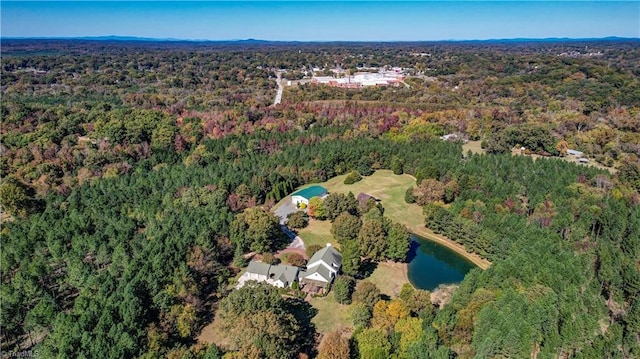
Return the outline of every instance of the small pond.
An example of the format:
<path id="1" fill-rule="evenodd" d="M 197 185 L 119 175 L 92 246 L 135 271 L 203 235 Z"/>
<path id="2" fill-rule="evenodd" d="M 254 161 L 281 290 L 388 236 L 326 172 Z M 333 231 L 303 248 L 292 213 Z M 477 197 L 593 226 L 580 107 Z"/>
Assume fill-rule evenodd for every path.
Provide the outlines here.
<path id="1" fill-rule="evenodd" d="M 412 234 L 411 250 L 409 254 L 408 275 L 410 282 L 417 288 L 432 291 L 440 285 L 457 283 L 461 282 L 464 277 L 471 269 L 475 268 L 474 264 L 452 250 L 436 243 Z"/>

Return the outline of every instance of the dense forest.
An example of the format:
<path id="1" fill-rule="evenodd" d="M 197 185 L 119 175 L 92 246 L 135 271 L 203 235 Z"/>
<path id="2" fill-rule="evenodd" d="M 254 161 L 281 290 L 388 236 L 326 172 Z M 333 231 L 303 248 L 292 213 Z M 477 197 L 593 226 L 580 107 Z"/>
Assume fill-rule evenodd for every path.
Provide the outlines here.
<path id="1" fill-rule="evenodd" d="M 125 357 L 218 358 L 263 357 L 382 358 L 630 358 L 640 356 L 640 53 L 637 41 L 495 43 L 404 43 L 382 44 L 209 43 L 28 40 L 2 40 L 0 161 L 2 221 L 0 314 L 2 350 L 38 350 L 44 357 L 117 358 Z M 384 298 L 364 282 L 337 281 L 335 290 L 362 309 L 353 319 L 353 333 L 318 334 L 309 319 L 309 307 L 263 286 L 230 290 L 241 256 L 248 251 L 270 252 L 283 246 L 277 230 L 251 243 L 238 230 L 300 186 L 356 171 L 365 177 L 380 168 L 416 176 L 418 186 L 407 189 L 407 200 L 423 207 L 426 226 L 494 263 L 487 270 L 471 270 L 446 306 L 433 306 L 424 292 L 405 287 L 398 298 Z M 306 84 L 286 87 L 282 103 L 274 106 L 277 71 L 286 70 L 285 78 L 300 79 L 311 69 L 386 67 L 404 67 L 408 86 L 344 89 Z M 217 309 L 238 339 L 235 350 L 195 344 L 199 332 Z M 442 141 L 438 136 L 457 132 L 467 139 L 481 141 L 487 154 L 464 152 L 460 142 Z M 580 150 L 603 166 L 597 168 L 564 161 L 567 148 Z M 353 248 L 352 258 L 398 257 L 381 251 L 369 253 Z M 356 214 L 333 214 L 334 223 L 361 221 Z M 511 155 L 511 148 L 522 146 L 543 157 Z M 258 322 L 255 332 L 231 324 Z M 358 277 L 357 266 L 345 270 Z M 352 244 L 356 237 L 339 240 Z"/>

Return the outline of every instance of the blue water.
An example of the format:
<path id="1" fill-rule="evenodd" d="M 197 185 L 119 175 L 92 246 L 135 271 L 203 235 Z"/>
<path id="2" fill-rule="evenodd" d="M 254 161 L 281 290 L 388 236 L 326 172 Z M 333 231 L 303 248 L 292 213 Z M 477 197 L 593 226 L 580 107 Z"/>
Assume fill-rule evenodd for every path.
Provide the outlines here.
<path id="1" fill-rule="evenodd" d="M 409 254 L 408 275 L 410 282 L 417 288 L 432 291 L 442 284 L 452 284 L 461 282 L 464 277 L 471 269 L 475 268 L 474 264 L 455 252 L 445 247 L 431 241 L 426 240 L 416 235 L 411 236 L 412 242 L 411 249 Z"/>

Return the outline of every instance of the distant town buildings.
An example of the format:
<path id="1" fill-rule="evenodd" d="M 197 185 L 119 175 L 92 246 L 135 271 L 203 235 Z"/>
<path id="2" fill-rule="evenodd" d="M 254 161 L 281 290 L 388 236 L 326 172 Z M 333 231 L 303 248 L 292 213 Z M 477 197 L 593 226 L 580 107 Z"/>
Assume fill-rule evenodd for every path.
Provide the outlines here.
<path id="1" fill-rule="evenodd" d="M 362 72 L 352 75 L 348 75 L 344 77 L 323 76 L 313 77 L 310 83 L 317 84 L 325 84 L 333 87 L 348 88 L 359 88 L 373 86 L 391 86 L 396 87 L 400 85 L 405 78 L 405 76 L 401 68 L 395 67 L 390 70 L 376 73 Z"/>

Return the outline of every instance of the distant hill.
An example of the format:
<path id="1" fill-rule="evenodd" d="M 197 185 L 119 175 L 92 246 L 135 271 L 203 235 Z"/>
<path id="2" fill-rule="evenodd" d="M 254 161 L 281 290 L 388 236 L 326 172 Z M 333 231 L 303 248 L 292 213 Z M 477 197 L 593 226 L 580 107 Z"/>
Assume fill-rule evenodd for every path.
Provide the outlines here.
<path id="1" fill-rule="evenodd" d="M 290 44 L 295 43 L 299 44 L 308 43 L 375 43 L 378 41 L 288 41 L 275 40 L 247 39 L 211 40 L 201 39 L 159 38 L 107 35 L 109 36 L 62 37 L 2 37 L 1 40 L 69 40 L 92 41 L 119 42 L 187 42 L 191 43 L 252 44 Z M 609 37 L 599 38 L 557 38 L 516 38 L 475 40 L 471 39 L 467 40 L 436 40 L 414 41 L 379 41 L 381 43 L 465 43 L 512 43 L 535 42 L 543 43 L 566 42 L 582 42 L 605 41 L 640 41 L 640 38 Z"/>

